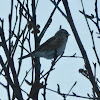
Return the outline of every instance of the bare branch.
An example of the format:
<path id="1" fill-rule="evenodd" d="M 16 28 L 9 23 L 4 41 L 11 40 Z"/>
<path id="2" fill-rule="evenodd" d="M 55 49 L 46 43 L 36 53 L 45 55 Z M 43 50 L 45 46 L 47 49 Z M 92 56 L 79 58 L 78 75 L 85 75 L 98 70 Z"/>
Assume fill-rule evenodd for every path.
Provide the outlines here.
<path id="1" fill-rule="evenodd" d="M 72 18 L 68 4 L 68 1 L 66 0 L 62 0 L 64 6 L 66 11 L 66 13 L 68 17 L 68 21 L 70 25 L 73 32 L 74 36 L 76 40 L 80 50 L 84 60 L 85 66 L 85 67 L 87 70 L 89 74 L 89 78 L 91 83 L 93 86 L 94 87 L 96 88 L 96 93 L 100 99 L 100 92 L 98 86 L 97 88 L 97 83 L 95 82 L 93 74 L 90 63 L 88 59 L 88 57 L 82 43 L 78 35 L 78 33 L 76 29 Z"/>

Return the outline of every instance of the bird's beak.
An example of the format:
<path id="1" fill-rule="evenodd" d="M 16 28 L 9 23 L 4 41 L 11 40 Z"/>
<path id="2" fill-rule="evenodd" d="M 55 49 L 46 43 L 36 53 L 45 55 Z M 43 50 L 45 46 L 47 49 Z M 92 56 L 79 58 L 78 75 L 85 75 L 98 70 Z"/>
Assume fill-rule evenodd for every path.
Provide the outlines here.
<path id="1" fill-rule="evenodd" d="M 70 36 L 70 34 L 67 35 Z"/>

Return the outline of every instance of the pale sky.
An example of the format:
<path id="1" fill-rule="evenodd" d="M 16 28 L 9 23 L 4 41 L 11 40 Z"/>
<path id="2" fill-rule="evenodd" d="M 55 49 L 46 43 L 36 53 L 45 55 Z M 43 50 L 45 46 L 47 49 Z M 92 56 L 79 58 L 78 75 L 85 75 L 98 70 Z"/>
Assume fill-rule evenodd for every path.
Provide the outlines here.
<path id="1" fill-rule="evenodd" d="M 76 93 L 78 95 L 87 97 L 87 93 L 92 94 L 92 88 L 91 84 L 88 79 L 87 79 L 82 75 L 79 73 L 79 69 L 82 68 L 84 68 L 84 63 L 83 59 L 79 58 L 61 58 L 57 63 L 54 68 L 56 69 L 50 73 L 52 74 L 50 74 L 47 87 L 54 90 L 57 90 L 57 84 L 59 84 L 62 92 L 67 94 L 74 83 L 77 81 L 77 83 L 75 87 L 72 90 L 70 94 L 72 94 L 72 92 Z M 94 70 L 92 62 L 97 63 L 96 56 L 95 58 L 94 52 L 92 48 L 93 47 L 91 37 L 88 29 L 86 24 L 84 16 L 81 14 L 80 14 L 79 10 L 83 11 L 82 10 L 81 0 L 68 0 L 72 16 L 77 30 L 81 40 L 89 58 L 92 68 Z M 81 56 L 81 54 L 74 37 L 70 27 L 67 21 L 57 9 L 53 17 L 52 22 L 50 26 L 46 32 L 41 42 L 41 44 L 47 40 L 49 38 L 55 34 L 58 30 L 60 25 L 62 25 L 62 28 L 65 29 L 71 34 L 68 40 L 65 51 L 64 55 L 68 56 L 72 56 L 75 52 L 77 55 L 77 56 Z M 54 5 L 49 1 L 51 0 L 39 0 L 39 1 L 36 12 L 37 12 L 37 24 L 39 24 L 41 28 L 40 27 L 40 31 L 41 31 L 49 17 L 54 7 Z M 8 15 L 10 11 L 10 4 L 9 0 L 2 0 L 0 4 L 0 17 L 3 18 L 4 18 L 4 27 L 6 36 L 8 36 L 8 28 L 9 30 L 8 23 Z M 23 79 L 27 70 L 28 70 L 32 67 L 31 66 L 30 58 L 26 58 L 28 59 L 23 60 L 22 69 L 20 73 L 19 80 L 20 84 Z M 84 0 L 83 1 L 86 13 L 91 14 L 95 14 L 94 9 L 94 0 Z M 48 71 L 51 65 L 51 60 L 46 60 L 48 59 L 41 58 L 41 71 L 44 70 L 44 73 Z M 59 95 L 47 90 L 47 100 L 62 100 L 64 99 L 60 96 Z M 6 93 L 5 89 L 0 85 L 0 99 L 3 100 L 7 100 Z M 100 51 L 100 47 L 98 43 L 100 42 L 100 39 L 97 38 L 97 34 L 94 34 L 95 44 L 96 42 L 96 47 L 97 51 L 99 51 Z M 28 92 L 29 92 L 30 88 L 25 82 L 22 86 L 22 88 Z M 15 61 L 18 62 L 18 58 L 20 57 L 20 47 L 17 52 L 16 50 Z M 98 31 L 97 30 L 93 23 L 89 21 L 92 29 L 94 30 L 94 33 Z M 68 96 L 66 99 L 69 100 L 81 100 L 79 99 L 81 98 L 77 98 Z M 97 66 L 97 77 L 99 78 L 100 73 L 98 63 Z M 42 92 L 42 90 L 40 91 L 39 100 L 43 100 L 43 98 L 41 94 Z M 31 81 L 31 73 L 30 73 L 27 78 L 28 81 Z M 59 6 L 64 12 L 63 6 L 60 2 Z M 4 81 L 5 84 L 5 81 L 0 75 L 0 82 Z M 23 20 L 22 25 L 22 30 L 25 24 L 25 23 Z M 32 49 L 34 50 L 34 45 L 33 40 L 31 45 L 33 45 Z M 27 42 L 25 46 L 28 50 Z M 12 14 L 14 14 L 13 18 L 15 18 L 15 12 Z M 0 47 L 0 52 L 3 52 L 1 48 Z M 15 63 L 15 64 L 17 68 L 18 63 Z M 82 100 L 86 100 L 87 99 L 80 99 Z M 3 56 L 4 56 L 4 54 L 0 54 Z M 34 36 L 30 37 L 33 38 L 33 37 Z M 27 52 L 24 53 L 27 54 Z M 98 52 L 99 54 L 100 56 L 100 53 Z M 27 97 L 26 95 L 25 98 Z"/>

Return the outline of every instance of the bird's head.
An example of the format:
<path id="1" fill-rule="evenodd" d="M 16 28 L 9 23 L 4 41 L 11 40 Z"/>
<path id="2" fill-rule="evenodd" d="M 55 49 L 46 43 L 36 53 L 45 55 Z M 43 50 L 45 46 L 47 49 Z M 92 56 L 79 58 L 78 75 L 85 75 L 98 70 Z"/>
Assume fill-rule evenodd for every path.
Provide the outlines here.
<path id="1" fill-rule="evenodd" d="M 55 35 L 68 37 L 69 36 L 71 35 L 64 29 L 61 29 L 58 31 L 57 32 Z"/>

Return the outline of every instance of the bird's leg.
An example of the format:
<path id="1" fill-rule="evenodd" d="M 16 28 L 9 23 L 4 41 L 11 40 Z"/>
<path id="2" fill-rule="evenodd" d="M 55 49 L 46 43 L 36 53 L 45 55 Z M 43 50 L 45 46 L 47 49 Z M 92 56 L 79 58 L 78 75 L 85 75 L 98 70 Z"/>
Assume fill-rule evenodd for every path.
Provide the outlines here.
<path id="1" fill-rule="evenodd" d="M 57 55 L 56 58 L 54 58 L 53 62 L 52 60 L 52 65 L 56 64 L 54 63 L 56 62 L 63 56 L 64 52 L 58 57 Z"/>
<path id="2" fill-rule="evenodd" d="M 64 52 L 63 50 L 63 54 L 62 52 L 61 57 L 63 56 Z"/>

